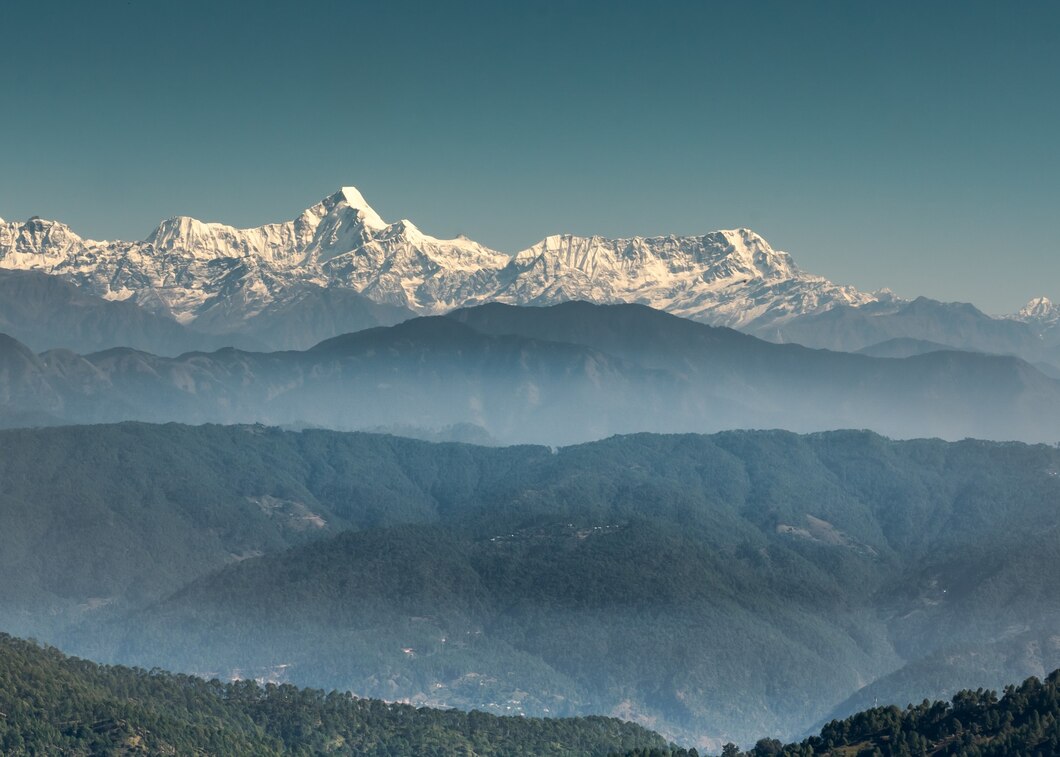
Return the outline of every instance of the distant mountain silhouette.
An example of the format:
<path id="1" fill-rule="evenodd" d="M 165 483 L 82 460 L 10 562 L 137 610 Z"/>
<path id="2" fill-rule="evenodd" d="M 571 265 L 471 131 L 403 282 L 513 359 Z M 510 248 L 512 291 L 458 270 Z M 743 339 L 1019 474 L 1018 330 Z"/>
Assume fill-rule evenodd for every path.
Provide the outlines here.
<path id="1" fill-rule="evenodd" d="M 499 441 L 571 442 L 636 431 L 714 431 L 729 428 L 781 427 L 799 431 L 865 427 L 896 437 L 933 436 L 1052 441 L 1060 424 L 1060 384 L 1023 360 L 1013 357 L 953 351 L 933 352 L 896 360 L 773 344 L 724 328 L 710 327 L 636 305 L 603 306 L 569 302 L 545 309 L 489 305 L 334 337 L 304 351 L 261 353 L 228 349 L 169 358 L 122 347 L 82 356 L 56 349 L 36 356 L 11 341 L 6 349 L 21 368 L 0 380 L 0 391 L 23 399 L 0 406 L 0 423 L 17 426 L 26 411 L 43 413 L 65 423 L 128 420 L 316 425 L 342 429 L 402 425 L 436 428 L 466 423 L 477 425 Z"/>

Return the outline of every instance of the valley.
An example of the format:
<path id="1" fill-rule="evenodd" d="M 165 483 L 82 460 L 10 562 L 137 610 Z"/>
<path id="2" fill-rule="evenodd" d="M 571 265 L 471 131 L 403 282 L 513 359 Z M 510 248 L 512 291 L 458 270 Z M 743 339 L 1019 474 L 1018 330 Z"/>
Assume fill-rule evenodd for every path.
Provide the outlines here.
<path id="1" fill-rule="evenodd" d="M 1060 589 L 1055 580 L 1059 452 L 1050 446 L 983 442 L 893 441 L 868 433 L 729 432 L 713 436 L 640 434 L 569 447 L 485 447 L 313 430 L 291 432 L 263 427 L 121 424 L 1 432 L 0 551 L 6 576 L 0 621 L 11 633 L 39 638 L 91 659 L 217 675 L 247 674 L 396 701 L 535 716 L 610 714 L 634 720 L 680 743 L 705 749 L 773 734 L 789 740 L 830 719 L 882 702 L 903 703 L 1047 673 L 1060 665 Z"/>

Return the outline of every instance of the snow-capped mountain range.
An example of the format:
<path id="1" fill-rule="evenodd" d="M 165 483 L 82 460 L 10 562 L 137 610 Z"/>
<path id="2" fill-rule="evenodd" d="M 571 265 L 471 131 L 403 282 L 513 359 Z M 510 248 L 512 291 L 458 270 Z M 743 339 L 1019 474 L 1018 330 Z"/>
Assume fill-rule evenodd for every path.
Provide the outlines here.
<path id="1" fill-rule="evenodd" d="M 878 299 L 880 294 L 870 294 L 800 271 L 787 253 L 776 251 L 761 237 L 748 229 L 717 231 L 700 236 L 637 237 L 626 239 L 556 235 L 513 255 L 488 248 L 465 237 L 443 240 L 424 234 L 409 220 L 386 223 L 353 187 L 346 187 L 288 221 L 244 230 L 181 216 L 166 220 L 141 242 L 84 240 L 62 223 L 40 219 L 0 224 L 0 267 L 43 271 L 71 281 L 109 300 L 131 300 L 146 308 L 213 331 L 223 331 L 233 318 L 247 318 L 304 286 L 349 288 L 376 302 L 404 307 L 418 314 L 434 314 L 476 303 L 549 304 L 578 298 L 600 303 L 635 302 L 714 324 L 742 327 L 783 321 L 797 315 L 829 309 L 836 304 L 857 305 Z"/>
<path id="2" fill-rule="evenodd" d="M 905 302 L 886 290 L 868 293 L 801 271 L 787 253 L 774 250 L 762 237 L 749 229 L 721 230 L 698 236 L 667 236 L 618 239 L 556 235 L 514 254 L 493 250 L 467 238 L 439 239 L 424 233 L 408 220 L 387 223 L 354 187 L 345 187 L 288 221 L 245 229 L 183 217 L 167 219 L 142 241 L 96 241 L 82 238 L 64 224 L 35 217 L 23 222 L 0 222 L 0 268 L 35 270 L 63 278 L 106 300 L 127 301 L 201 331 L 217 334 L 240 332 L 250 320 L 289 314 L 314 302 L 314 318 L 323 309 L 350 306 L 349 297 L 359 296 L 388 310 L 379 323 L 400 321 L 399 314 L 437 314 L 461 307 L 493 301 L 523 305 L 546 305 L 575 299 L 604 303 L 635 302 L 714 325 L 729 326 L 784 342 L 786 324 L 833 311 L 893 315 Z M 1060 310 L 1042 297 L 1013 317 L 1039 329 L 1053 326 L 1060 318 Z M 326 324 L 313 331 L 313 338 L 330 335 Z"/>

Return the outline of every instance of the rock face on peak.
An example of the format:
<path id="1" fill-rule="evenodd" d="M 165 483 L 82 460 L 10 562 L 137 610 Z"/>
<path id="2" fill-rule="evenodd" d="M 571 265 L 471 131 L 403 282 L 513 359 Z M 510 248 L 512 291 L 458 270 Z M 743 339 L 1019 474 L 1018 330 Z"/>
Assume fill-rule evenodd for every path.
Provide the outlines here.
<path id="1" fill-rule="evenodd" d="M 340 188 L 339 194 L 344 202 L 351 208 L 359 211 L 365 225 L 377 229 L 384 228 L 387 224 L 366 201 L 363 196 L 357 188 L 350 186 Z"/>
<path id="2" fill-rule="evenodd" d="M 578 299 L 602 303 L 635 302 L 712 324 L 759 330 L 840 305 L 856 306 L 875 301 L 877 297 L 800 271 L 787 253 L 777 251 L 750 229 L 717 231 L 699 236 L 638 237 L 617 239 L 556 234 L 515 255 L 490 249 L 462 235 L 454 239 L 433 238 L 405 219 L 388 224 L 354 187 L 344 187 L 290 220 L 244 229 L 182 216 L 163 221 L 144 241 L 97 242 L 82 239 L 61 223 L 40 220 L 0 223 L 0 267 L 35 270 L 62 277 L 107 300 L 126 300 L 206 332 L 242 334 L 259 314 L 285 311 L 306 300 L 308 291 L 343 290 L 390 309 L 384 326 L 414 314 L 440 314 L 459 307 L 490 302 L 541 305 Z M 327 307 L 344 307 L 350 296 L 316 296 L 312 321 L 322 324 L 351 322 L 344 312 L 325 312 Z M 332 335 L 326 329 L 282 345 L 303 347 Z"/>
<path id="3" fill-rule="evenodd" d="M 22 222 L 0 222 L 0 262 L 6 268 L 31 268 L 52 265 L 65 259 L 85 246 L 86 242 L 73 232 L 64 224 L 34 217 Z"/>
<path id="4" fill-rule="evenodd" d="M 1060 307 L 1045 297 L 1038 297 L 1031 300 L 1015 315 L 1015 319 L 1035 326 L 1046 327 L 1053 326 L 1060 322 Z"/>
<path id="5" fill-rule="evenodd" d="M 671 236 L 616 239 L 554 235 L 517 254 L 502 275 L 502 288 L 491 299 L 512 304 L 550 304 L 578 298 L 599 303 L 633 302 L 716 325 L 754 329 L 783 322 L 795 316 L 827 310 L 836 305 L 858 305 L 873 301 L 876 297 L 800 271 L 787 253 L 775 251 L 763 238 L 747 228 L 689 237 Z"/>

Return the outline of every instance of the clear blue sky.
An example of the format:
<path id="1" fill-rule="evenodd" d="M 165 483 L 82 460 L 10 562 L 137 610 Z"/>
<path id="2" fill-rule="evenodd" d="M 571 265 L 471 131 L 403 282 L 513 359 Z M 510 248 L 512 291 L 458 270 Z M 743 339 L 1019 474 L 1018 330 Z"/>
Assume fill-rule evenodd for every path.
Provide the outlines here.
<path id="1" fill-rule="evenodd" d="M 36 214 L 66 221 L 86 237 L 142 239 L 161 218 L 181 214 L 245 225 L 285 219 L 344 184 L 356 184 L 385 219 L 412 218 L 423 230 L 442 237 L 462 232 L 500 250 L 515 251 L 550 233 L 653 234 L 751 226 L 807 269 L 867 289 L 889 286 L 899 293 L 973 302 L 992 313 L 1013 310 L 1034 294 L 1060 296 L 1060 2 L 503 2 L 146 2 L 8 2 L 0 8 L 0 216 L 14 220 Z"/>

